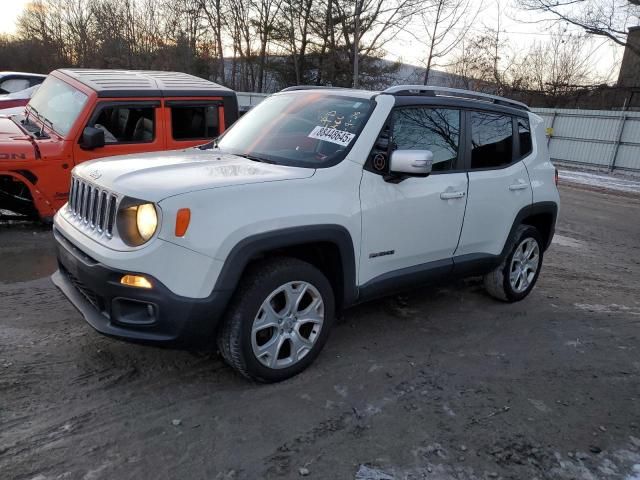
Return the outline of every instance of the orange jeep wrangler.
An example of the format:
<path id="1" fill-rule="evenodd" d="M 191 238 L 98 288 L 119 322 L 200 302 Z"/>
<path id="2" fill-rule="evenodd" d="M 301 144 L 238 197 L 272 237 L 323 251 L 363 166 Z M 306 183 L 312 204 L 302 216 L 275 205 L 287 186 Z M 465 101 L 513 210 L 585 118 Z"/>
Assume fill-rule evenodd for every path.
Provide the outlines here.
<path id="1" fill-rule="evenodd" d="M 238 117 L 237 99 L 234 91 L 203 79 L 182 73 L 168 72 L 73 69 L 60 69 L 50 74 L 21 114 L 0 117 L 0 209 L 47 220 L 67 201 L 71 169 L 78 163 L 108 156 L 187 148 L 205 143 L 216 137 L 232 124 Z"/>

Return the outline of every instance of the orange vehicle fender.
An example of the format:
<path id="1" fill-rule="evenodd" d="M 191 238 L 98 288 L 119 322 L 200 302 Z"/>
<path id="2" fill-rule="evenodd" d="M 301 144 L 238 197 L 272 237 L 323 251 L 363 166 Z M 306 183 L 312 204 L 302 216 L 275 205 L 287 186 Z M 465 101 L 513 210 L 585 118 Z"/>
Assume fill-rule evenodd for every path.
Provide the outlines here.
<path id="1" fill-rule="evenodd" d="M 40 217 L 45 220 L 52 219 L 56 211 L 51 202 L 44 194 L 23 175 L 15 171 L 4 171 L 0 170 L 0 176 L 9 176 L 15 178 L 25 185 L 30 191 L 34 205 L 38 212 Z"/>

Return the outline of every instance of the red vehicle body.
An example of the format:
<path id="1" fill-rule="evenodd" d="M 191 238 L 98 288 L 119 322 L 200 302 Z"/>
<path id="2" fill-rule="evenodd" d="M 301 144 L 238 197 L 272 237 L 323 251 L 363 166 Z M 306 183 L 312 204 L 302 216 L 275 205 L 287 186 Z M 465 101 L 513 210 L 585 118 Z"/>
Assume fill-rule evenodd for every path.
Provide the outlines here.
<path id="1" fill-rule="evenodd" d="M 49 220 L 68 199 L 70 172 L 74 165 L 86 161 L 109 156 L 186 148 L 209 142 L 232 124 L 238 117 L 237 99 L 233 91 L 211 82 L 184 73 L 133 71 L 65 69 L 52 72 L 33 97 L 22 114 L 0 117 L 0 209 Z"/>

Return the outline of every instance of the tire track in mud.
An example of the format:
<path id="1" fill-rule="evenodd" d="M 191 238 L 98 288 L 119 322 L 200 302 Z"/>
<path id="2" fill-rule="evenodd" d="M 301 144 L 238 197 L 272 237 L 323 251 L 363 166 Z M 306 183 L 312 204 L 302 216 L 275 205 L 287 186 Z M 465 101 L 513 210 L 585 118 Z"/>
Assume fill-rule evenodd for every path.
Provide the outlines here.
<path id="1" fill-rule="evenodd" d="M 410 403 L 412 395 L 427 387 L 436 391 L 441 389 L 435 377 L 424 371 L 420 371 L 415 378 L 397 383 L 392 387 L 388 389 L 386 394 L 371 402 L 366 402 L 366 406 L 357 407 L 352 405 L 325 420 L 306 432 L 277 447 L 275 452 L 265 459 L 265 478 L 270 478 L 291 475 L 294 469 L 300 465 L 293 465 L 293 459 L 300 454 L 303 448 L 324 441 L 329 442 L 331 437 L 344 433 L 350 437 L 359 438 L 368 427 L 368 422 L 388 408 L 404 402 Z M 427 400 L 426 404 L 432 403 Z"/>

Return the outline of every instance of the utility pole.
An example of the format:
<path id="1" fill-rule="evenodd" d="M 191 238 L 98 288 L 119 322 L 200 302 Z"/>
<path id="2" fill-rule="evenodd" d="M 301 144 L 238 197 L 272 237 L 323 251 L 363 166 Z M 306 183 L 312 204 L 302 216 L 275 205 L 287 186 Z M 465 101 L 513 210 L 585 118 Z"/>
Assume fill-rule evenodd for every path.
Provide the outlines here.
<path id="1" fill-rule="evenodd" d="M 354 33 L 354 54 L 353 77 L 353 88 L 359 88 L 359 51 L 360 29 L 361 0 L 356 0 L 355 5 Z"/>

